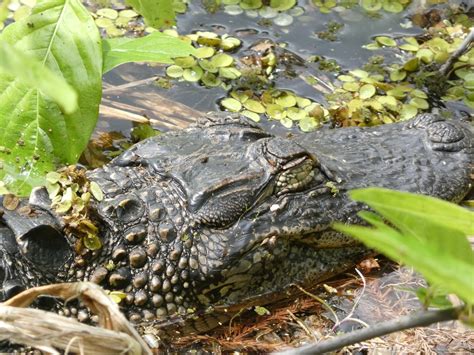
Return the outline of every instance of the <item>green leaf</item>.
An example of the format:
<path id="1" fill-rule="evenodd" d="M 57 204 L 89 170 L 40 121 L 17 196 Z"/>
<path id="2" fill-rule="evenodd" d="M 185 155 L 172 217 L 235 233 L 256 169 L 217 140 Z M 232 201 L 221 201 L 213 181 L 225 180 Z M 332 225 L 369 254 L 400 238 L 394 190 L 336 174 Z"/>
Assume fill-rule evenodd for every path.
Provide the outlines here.
<path id="1" fill-rule="evenodd" d="M 285 11 L 291 8 L 296 5 L 296 0 L 270 0 L 270 7 L 278 11 Z"/>
<path id="2" fill-rule="evenodd" d="M 104 197 L 104 195 L 99 185 L 94 181 L 93 180 L 90 184 L 90 191 L 94 197 L 97 201 L 102 201 Z"/>
<path id="3" fill-rule="evenodd" d="M 226 98 L 222 100 L 221 100 L 220 104 L 225 108 L 229 110 L 229 111 L 236 112 L 240 111 L 242 109 L 242 105 L 240 102 L 233 98 Z"/>
<path id="4" fill-rule="evenodd" d="M 100 35 L 89 13 L 78 0 L 41 0 L 32 10 L 31 14 L 23 19 L 7 26 L 0 36 L 0 40 L 8 43 L 26 55 L 33 57 L 43 67 L 48 69 L 64 79 L 78 94 L 78 109 L 72 113 L 63 112 L 60 107 L 41 91 L 18 77 L 5 73 L 0 73 L 0 128 L 0 141 L 4 147 L 9 148 L 10 154 L 0 151 L 0 160 L 3 160 L 4 169 L 0 170 L 0 176 L 15 193 L 27 195 L 32 187 L 44 183 L 44 175 L 55 168 L 56 163 L 72 164 L 76 162 L 84 149 L 95 126 L 101 97 L 102 63 L 102 52 Z"/>
<path id="5" fill-rule="evenodd" d="M 78 100 L 76 91 L 71 87 L 63 77 L 57 75 L 52 71 L 45 67 L 33 57 L 28 55 L 6 42 L 0 40 L 0 71 L 15 77 L 32 88 L 37 89 L 47 96 L 59 105 L 64 112 L 71 113 L 77 109 L 77 102 Z"/>
<path id="6" fill-rule="evenodd" d="M 376 42 L 380 44 L 385 46 L 392 47 L 397 45 L 396 41 L 389 37 L 385 36 L 379 36 L 375 38 Z"/>
<path id="7" fill-rule="evenodd" d="M 371 12 L 375 12 L 381 9 L 382 8 L 382 4 L 381 0 L 361 0 L 361 6 L 367 11 Z"/>
<path id="8" fill-rule="evenodd" d="M 399 226 L 408 221 L 412 222 L 412 229 L 415 228 L 421 234 L 425 227 L 419 223 L 414 223 L 421 219 L 440 224 L 458 231 L 463 234 L 468 235 L 474 235 L 474 213 L 457 205 L 433 197 L 403 192 L 396 191 L 380 188 L 367 188 L 363 189 L 352 190 L 350 194 L 353 199 L 367 203 L 372 208 L 381 213 L 384 217 L 389 218 Z M 469 245 L 466 240 L 465 248 L 470 251 Z"/>
<path id="9" fill-rule="evenodd" d="M 87 233 L 86 237 L 85 235 L 83 241 L 85 247 L 90 250 L 97 250 L 101 248 L 102 247 L 102 243 L 99 237 L 95 234 L 91 233 Z"/>
<path id="10" fill-rule="evenodd" d="M 266 308 L 262 306 L 255 306 L 255 308 L 254 309 L 256 313 L 260 316 L 266 315 L 270 315 L 270 311 Z"/>
<path id="11" fill-rule="evenodd" d="M 418 112 L 418 111 L 417 107 L 412 105 L 413 104 L 403 104 L 402 108 L 400 111 L 400 119 L 403 120 L 407 120 L 413 118 Z"/>
<path id="12" fill-rule="evenodd" d="M 414 267 L 418 271 L 423 274 L 428 281 L 436 285 L 442 285 L 448 290 L 457 294 L 470 304 L 474 304 L 474 283 L 472 283 L 472 275 L 474 271 L 474 266 L 463 261 L 452 257 L 449 253 L 445 253 L 439 246 L 433 246 L 427 245 L 418 241 L 414 238 L 408 238 L 395 230 L 382 224 L 376 225 L 376 229 L 358 226 L 348 226 L 340 224 L 334 225 L 334 229 L 352 236 L 360 240 L 369 247 L 379 251 L 392 259 Z M 363 216 L 373 224 L 373 221 L 366 215 Z M 448 242 L 452 234 L 446 237 Z"/>
<path id="13" fill-rule="evenodd" d="M 163 27 L 169 27 L 175 24 L 175 11 L 173 7 L 173 0 L 126 0 L 125 2 L 132 6 L 137 12 L 143 16 L 147 25 L 155 28 L 159 29 Z"/>
<path id="14" fill-rule="evenodd" d="M 348 226 L 339 224 L 335 226 L 336 230 L 349 234 L 364 242 L 368 246 L 381 252 L 391 258 L 412 266 L 426 277 L 429 282 L 438 287 L 457 294 L 470 304 L 474 304 L 474 284 L 471 279 L 474 272 L 474 255 L 466 236 L 474 234 L 474 213 L 450 203 L 430 197 L 378 188 L 356 189 L 349 194 L 355 199 L 365 203 L 382 215 L 395 229 L 385 224 L 381 217 L 370 212 L 361 212 L 360 216 L 374 227 Z"/>
<path id="15" fill-rule="evenodd" d="M 369 98 L 373 96 L 376 92 L 376 88 L 372 85 L 370 84 L 366 84 L 362 86 L 361 86 L 359 90 L 359 95 L 360 99 L 364 100 Z"/>
<path id="16" fill-rule="evenodd" d="M 194 53 L 195 49 L 190 45 L 181 39 L 164 34 L 160 32 L 154 32 L 144 37 L 138 38 L 123 38 L 103 39 L 103 56 L 104 60 L 103 69 L 103 74 L 122 64 L 130 62 L 143 62 L 174 63 L 172 58 L 181 57 L 185 57 Z"/>

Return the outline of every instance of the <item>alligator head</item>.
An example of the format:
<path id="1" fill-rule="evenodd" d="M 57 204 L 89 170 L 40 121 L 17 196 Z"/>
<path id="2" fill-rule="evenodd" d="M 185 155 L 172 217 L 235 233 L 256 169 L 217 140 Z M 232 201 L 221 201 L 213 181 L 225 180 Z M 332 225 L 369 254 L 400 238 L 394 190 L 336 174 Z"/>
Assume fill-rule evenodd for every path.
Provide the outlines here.
<path id="1" fill-rule="evenodd" d="M 106 166 L 88 173 L 89 179 L 98 183 L 105 195 L 104 200 L 93 206 L 103 245 L 101 250 L 83 258 L 76 255 L 59 216 L 49 209 L 49 199 L 43 188 L 37 190 L 14 211 L 5 210 L 0 223 L 0 278 L 3 298 L 8 298 L 23 288 L 55 282 L 91 280 L 109 289 L 123 292 L 126 296 L 120 305 L 131 321 L 167 325 L 187 319 L 195 332 L 209 329 L 242 307 L 267 303 L 276 298 L 287 297 L 284 291 L 294 284 L 313 284 L 349 268 L 369 252 L 353 240 L 332 230 L 332 222 L 359 223 L 357 212 L 366 207 L 349 199 L 347 192 L 355 188 L 375 186 L 426 194 L 454 201 L 461 200 L 471 187 L 470 176 L 474 154 L 471 129 L 467 123 L 447 121 L 427 113 L 407 122 L 370 128 L 325 129 L 301 136 L 286 138 L 272 136 L 255 125 L 233 115 L 211 115 L 195 126 L 178 132 L 171 132 L 148 139 L 136 145 Z M 213 308 L 218 315 L 200 316 Z M 72 312 L 81 319 L 88 319 L 86 315 Z M 21 213 L 22 208 L 28 208 L 28 217 Z"/>

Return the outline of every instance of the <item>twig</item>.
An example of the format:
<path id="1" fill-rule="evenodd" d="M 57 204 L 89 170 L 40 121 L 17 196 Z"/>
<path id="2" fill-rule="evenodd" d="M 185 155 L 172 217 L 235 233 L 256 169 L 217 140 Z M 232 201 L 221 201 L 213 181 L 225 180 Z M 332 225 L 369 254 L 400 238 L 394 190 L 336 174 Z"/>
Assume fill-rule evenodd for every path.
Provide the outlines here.
<path id="1" fill-rule="evenodd" d="M 144 85 L 153 84 L 151 83 L 156 82 L 159 77 L 157 76 L 152 76 L 154 77 L 144 78 L 146 79 L 137 80 L 125 83 L 125 84 L 114 86 L 116 85 L 111 85 L 107 83 L 104 83 L 103 93 L 104 95 L 109 94 L 116 94 L 124 92 L 127 89 L 133 88 L 137 86 Z"/>
<path id="2" fill-rule="evenodd" d="M 468 49 L 473 41 L 474 43 L 474 27 L 472 27 L 470 32 L 466 37 L 459 47 L 453 52 L 446 62 L 440 69 L 440 73 L 445 76 L 447 76 L 449 72 L 450 72 L 455 61 L 468 50 Z"/>
<path id="3" fill-rule="evenodd" d="M 321 298 L 307 291 L 300 286 L 299 285 L 295 285 L 298 289 L 308 296 L 312 298 L 318 302 L 332 314 L 335 319 L 334 322 L 337 324 L 341 323 L 340 322 L 338 317 L 336 313 L 328 303 L 326 302 Z"/>
<path id="4" fill-rule="evenodd" d="M 316 340 L 315 334 L 297 317 L 288 309 L 287 308 L 287 312 L 292 319 L 306 332 L 306 334 Z"/>
<path id="5" fill-rule="evenodd" d="M 423 311 L 406 316 L 380 323 L 373 327 L 358 330 L 339 336 L 314 344 L 310 344 L 299 348 L 275 353 L 276 354 L 285 355 L 320 354 L 337 350 L 345 346 L 357 343 L 391 333 L 411 328 L 427 326 L 434 323 L 458 319 L 459 314 L 463 307 L 456 307 L 442 310 L 429 310 Z"/>
<path id="6" fill-rule="evenodd" d="M 355 269 L 355 270 L 361 279 L 363 284 L 363 286 L 362 290 L 356 299 L 351 310 L 347 316 L 343 319 L 335 324 L 332 329 L 334 331 L 341 326 L 342 323 L 349 321 L 357 322 L 365 327 L 368 327 L 368 324 L 362 321 L 363 320 L 356 319 L 352 317 L 365 292 L 367 285 L 365 278 L 361 272 L 356 268 Z"/>

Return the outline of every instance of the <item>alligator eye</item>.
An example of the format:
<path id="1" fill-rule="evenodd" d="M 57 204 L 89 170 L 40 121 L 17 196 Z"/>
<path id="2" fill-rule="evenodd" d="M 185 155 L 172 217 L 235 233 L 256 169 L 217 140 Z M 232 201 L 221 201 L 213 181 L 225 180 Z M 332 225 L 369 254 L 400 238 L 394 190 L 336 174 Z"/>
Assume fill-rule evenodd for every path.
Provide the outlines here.
<path id="1" fill-rule="evenodd" d="M 277 137 L 265 141 L 263 147 L 263 152 L 267 161 L 270 165 L 275 175 L 275 188 L 274 193 L 278 195 L 288 192 L 302 190 L 312 182 L 315 175 L 315 169 L 319 165 L 317 159 L 311 155 L 302 147 L 294 142 L 281 138 Z"/>
<path id="2" fill-rule="evenodd" d="M 276 177 L 276 181 L 275 192 L 278 195 L 289 192 L 302 190 L 311 183 L 315 175 L 314 170 L 316 164 L 315 160 L 305 157 L 298 159 L 300 160 L 295 166 L 295 162 L 291 162 L 291 166 L 288 170 L 283 167 L 284 170 Z"/>

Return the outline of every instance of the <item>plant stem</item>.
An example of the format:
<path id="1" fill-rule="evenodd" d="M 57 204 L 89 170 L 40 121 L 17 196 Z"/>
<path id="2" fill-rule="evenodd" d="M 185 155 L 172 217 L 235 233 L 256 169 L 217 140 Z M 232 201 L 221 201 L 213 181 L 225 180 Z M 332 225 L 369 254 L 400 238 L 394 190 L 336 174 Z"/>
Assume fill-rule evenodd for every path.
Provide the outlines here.
<path id="1" fill-rule="evenodd" d="M 443 65 L 440 69 L 440 73 L 445 76 L 447 76 L 450 72 L 455 61 L 462 55 L 467 51 L 470 46 L 474 41 L 474 27 L 472 27 L 470 32 L 458 48 L 451 55 L 448 59 Z"/>
<path id="2" fill-rule="evenodd" d="M 411 328 L 427 326 L 439 322 L 453 320 L 457 319 L 462 307 L 456 307 L 442 310 L 428 310 L 419 312 L 406 316 L 380 323 L 372 327 L 361 329 L 339 336 L 317 343 L 310 344 L 299 348 L 276 353 L 280 355 L 286 355 L 319 354 L 337 350 L 346 346 L 377 337 L 399 331 Z"/>

